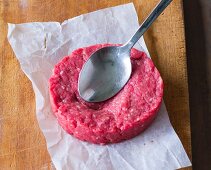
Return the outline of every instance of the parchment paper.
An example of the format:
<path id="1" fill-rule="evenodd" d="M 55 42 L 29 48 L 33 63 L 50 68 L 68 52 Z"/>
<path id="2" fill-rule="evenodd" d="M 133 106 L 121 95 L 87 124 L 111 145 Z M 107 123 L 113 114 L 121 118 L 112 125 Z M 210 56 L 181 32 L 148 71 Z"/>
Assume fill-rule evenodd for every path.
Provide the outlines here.
<path id="1" fill-rule="evenodd" d="M 164 102 L 156 119 L 148 129 L 140 135 L 130 140 L 121 143 L 102 146 L 80 141 L 69 135 L 61 128 L 52 112 L 49 101 L 48 80 L 51 75 L 54 65 L 58 62 L 65 56 L 71 53 L 74 49 L 99 43 L 124 43 L 135 32 L 139 25 L 137 15 L 134 7 L 131 3 L 124 5 L 105 9 L 79 16 L 65 21 L 61 24 L 57 22 L 39 22 L 19 24 L 8 24 L 8 39 L 23 70 L 32 83 L 36 98 L 36 113 L 39 125 L 45 137 L 47 143 L 47 147 L 55 167 L 59 170 L 151 170 L 169 170 L 188 166 L 192 165 L 191 164 L 180 141 L 170 123 Z M 149 54 L 143 38 L 137 43 L 136 48 L 143 50 L 149 55 Z"/>

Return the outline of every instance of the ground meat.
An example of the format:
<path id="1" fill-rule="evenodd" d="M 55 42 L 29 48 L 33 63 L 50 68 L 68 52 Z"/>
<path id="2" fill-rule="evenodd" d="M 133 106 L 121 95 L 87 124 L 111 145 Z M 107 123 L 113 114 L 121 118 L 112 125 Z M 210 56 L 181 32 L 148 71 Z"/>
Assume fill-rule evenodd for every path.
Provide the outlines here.
<path id="1" fill-rule="evenodd" d="M 151 59 L 143 52 L 133 49 L 131 50 L 132 72 L 130 80 L 118 94 L 112 98 L 106 101 L 98 103 L 90 103 L 86 102 L 80 97 L 77 89 L 79 73 L 83 65 L 93 52 L 102 47 L 112 45 L 110 44 L 101 44 L 78 49 L 74 51 L 68 56 L 65 57 L 54 67 L 53 74 L 49 80 L 50 97 L 53 111 L 57 118 L 60 125 L 70 134 L 81 140 L 99 144 L 114 143 L 134 137 L 148 127 L 148 126 L 153 120 L 155 118 L 161 104 L 163 93 L 163 81 L 158 71 L 155 67 Z"/>

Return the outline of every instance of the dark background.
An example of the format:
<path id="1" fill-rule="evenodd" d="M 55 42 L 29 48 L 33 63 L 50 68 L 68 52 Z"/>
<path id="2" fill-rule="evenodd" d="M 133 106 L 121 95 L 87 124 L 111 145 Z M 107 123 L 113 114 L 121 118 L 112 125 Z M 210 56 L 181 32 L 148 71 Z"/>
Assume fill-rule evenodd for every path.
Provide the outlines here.
<path id="1" fill-rule="evenodd" d="M 192 152 L 193 170 L 211 170 L 211 95 L 210 91 L 211 87 L 211 0 L 184 0 L 183 3 L 184 7 L 185 29 L 186 42 L 187 54 L 188 76 L 189 89 L 190 111 L 191 128 L 192 144 Z"/>

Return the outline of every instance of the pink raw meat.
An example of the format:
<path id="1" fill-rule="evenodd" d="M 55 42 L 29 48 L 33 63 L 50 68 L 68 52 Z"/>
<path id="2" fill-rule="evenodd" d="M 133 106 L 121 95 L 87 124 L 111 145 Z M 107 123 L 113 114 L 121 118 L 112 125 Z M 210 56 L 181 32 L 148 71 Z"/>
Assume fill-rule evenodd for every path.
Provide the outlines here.
<path id="1" fill-rule="evenodd" d="M 74 51 L 68 56 L 64 57 L 55 67 L 52 75 L 49 81 L 50 97 L 53 111 L 57 118 L 60 125 L 70 134 L 81 140 L 82 140 L 98 144 L 114 143 L 134 137 L 139 134 L 145 129 L 146 129 L 156 116 L 162 101 L 163 91 L 163 81 L 158 71 L 155 67 L 151 59 L 143 52 L 133 49 L 132 48 L 131 57 L 133 71 L 130 80 L 118 94 L 112 98 L 106 101 L 98 103 L 88 103 L 81 99 L 77 91 L 79 73 L 83 65 L 93 52 L 100 48 L 107 46 L 111 46 L 113 44 L 100 44 L 92 46 L 78 49 Z"/>

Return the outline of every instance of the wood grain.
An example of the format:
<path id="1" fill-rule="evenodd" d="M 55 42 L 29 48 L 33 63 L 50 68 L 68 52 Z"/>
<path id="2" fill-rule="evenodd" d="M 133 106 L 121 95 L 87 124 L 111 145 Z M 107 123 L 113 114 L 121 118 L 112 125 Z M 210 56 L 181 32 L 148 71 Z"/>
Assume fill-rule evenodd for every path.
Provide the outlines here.
<path id="1" fill-rule="evenodd" d="M 53 167 L 48 153 L 46 148 L 46 144 L 43 136 L 38 126 L 35 114 L 35 103 L 33 90 L 30 82 L 21 70 L 18 62 L 6 38 L 7 30 L 7 23 L 19 23 L 37 21 L 57 21 L 61 22 L 66 19 L 85 13 L 100 9 L 130 2 L 134 2 L 140 21 L 143 20 L 158 1 L 159 0 L 149 0 L 145 1 L 141 0 L 75 0 L 62 0 L 58 1 L 52 0 L 0 0 L 0 90 L 0 169 L 50 169 Z M 171 4 L 152 26 L 145 35 L 146 42 L 154 62 L 160 71 L 165 83 L 165 93 L 164 98 L 170 118 L 172 124 L 180 138 L 190 158 L 191 158 L 190 125 L 189 117 L 188 94 L 188 88 L 187 81 L 184 30 L 181 0 L 174 0 Z"/>

